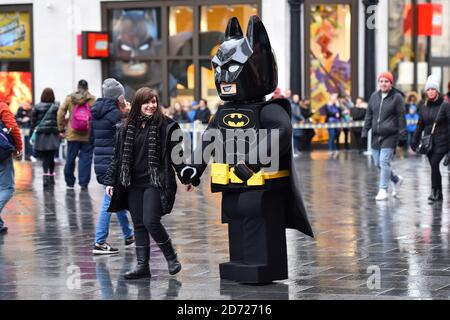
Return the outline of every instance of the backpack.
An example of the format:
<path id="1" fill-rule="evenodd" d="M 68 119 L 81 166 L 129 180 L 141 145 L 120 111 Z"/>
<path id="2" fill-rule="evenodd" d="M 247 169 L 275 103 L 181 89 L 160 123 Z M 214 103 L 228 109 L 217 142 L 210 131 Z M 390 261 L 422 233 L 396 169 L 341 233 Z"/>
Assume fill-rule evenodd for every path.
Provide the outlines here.
<path id="1" fill-rule="evenodd" d="M 16 150 L 14 141 L 10 134 L 10 129 L 7 129 L 4 125 L 2 121 L 0 121 L 0 162 L 1 162 L 11 157 L 12 153 Z"/>
<path id="2" fill-rule="evenodd" d="M 89 130 L 91 115 L 90 107 L 87 102 L 83 104 L 76 104 L 74 107 L 73 112 L 70 123 L 73 130 L 81 132 L 88 132 Z"/>

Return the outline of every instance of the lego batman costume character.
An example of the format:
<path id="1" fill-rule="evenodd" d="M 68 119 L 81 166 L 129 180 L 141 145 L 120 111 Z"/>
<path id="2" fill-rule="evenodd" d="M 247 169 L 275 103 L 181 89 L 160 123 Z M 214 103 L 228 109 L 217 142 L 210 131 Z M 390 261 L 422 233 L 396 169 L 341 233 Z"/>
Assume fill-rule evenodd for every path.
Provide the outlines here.
<path id="1" fill-rule="evenodd" d="M 293 164 L 292 147 L 292 127 L 290 117 L 290 103 L 285 99 L 265 101 L 265 95 L 272 93 L 277 86 L 277 65 L 265 27 L 258 16 L 252 16 L 249 21 L 245 38 L 236 17 L 231 18 L 226 29 L 225 38 L 212 62 L 215 73 L 215 84 L 220 97 L 226 103 L 219 107 L 202 136 L 213 130 L 219 131 L 219 145 L 223 146 L 224 159 L 220 159 L 215 151 L 211 171 L 211 192 L 222 192 L 222 222 L 228 224 L 230 261 L 220 264 L 220 278 L 245 283 L 267 283 L 288 278 L 286 239 L 285 228 L 292 228 L 314 237 L 300 192 L 299 183 Z M 195 163 L 181 173 L 183 178 L 195 185 L 206 168 L 209 159 L 202 158 L 202 164 Z M 235 145 L 239 143 L 239 134 L 251 131 L 256 132 L 257 140 L 244 140 L 242 153 L 230 152 L 224 147 L 230 143 L 229 136 Z M 260 158 L 252 162 L 250 154 L 260 148 L 265 148 L 265 154 L 271 154 L 271 163 L 263 163 Z M 271 143 L 275 130 L 278 136 L 278 149 Z M 202 151 L 208 148 L 209 142 L 202 139 Z M 278 165 L 275 171 L 272 165 L 275 161 Z M 260 132 L 267 129 L 265 137 Z"/>

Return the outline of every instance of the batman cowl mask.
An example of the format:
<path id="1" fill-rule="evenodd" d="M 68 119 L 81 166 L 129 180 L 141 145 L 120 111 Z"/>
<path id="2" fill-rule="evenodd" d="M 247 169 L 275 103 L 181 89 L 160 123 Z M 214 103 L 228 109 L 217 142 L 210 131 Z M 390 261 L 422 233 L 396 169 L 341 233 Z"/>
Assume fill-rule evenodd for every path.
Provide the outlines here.
<path id="1" fill-rule="evenodd" d="M 249 18 L 246 37 L 244 37 L 239 23 L 236 17 L 231 18 L 228 23 L 225 33 L 225 40 L 219 48 L 217 53 L 212 60 L 215 76 L 215 82 L 216 88 L 221 99 L 225 101 L 244 101 L 260 99 L 274 91 L 277 86 L 278 81 L 277 76 L 277 66 L 275 56 L 271 47 L 268 35 L 260 18 L 255 15 Z"/>

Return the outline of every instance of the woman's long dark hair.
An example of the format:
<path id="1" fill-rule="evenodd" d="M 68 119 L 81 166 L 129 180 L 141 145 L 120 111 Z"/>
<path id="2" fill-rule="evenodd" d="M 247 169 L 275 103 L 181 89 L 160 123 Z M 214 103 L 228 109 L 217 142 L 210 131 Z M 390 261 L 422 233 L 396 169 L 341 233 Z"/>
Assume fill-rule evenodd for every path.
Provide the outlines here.
<path id="1" fill-rule="evenodd" d="M 55 101 L 55 96 L 53 90 L 50 88 L 45 88 L 42 93 L 41 96 L 41 102 L 48 103 L 54 103 Z"/>
<path id="2" fill-rule="evenodd" d="M 160 107 L 159 99 L 158 95 L 156 91 L 148 87 L 143 87 L 136 92 L 134 97 L 131 103 L 131 109 L 126 121 L 125 127 L 127 127 L 130 122 L 134 122 L 137 123 L 141 114 L 141 106 L 144 104 L 150 102 L 155 96 L 157 103 L 157 109 L 153 115 L 154 119 L 153 123 L 159 127 L 163 122 L 165 116 L 163 114 Z"/>

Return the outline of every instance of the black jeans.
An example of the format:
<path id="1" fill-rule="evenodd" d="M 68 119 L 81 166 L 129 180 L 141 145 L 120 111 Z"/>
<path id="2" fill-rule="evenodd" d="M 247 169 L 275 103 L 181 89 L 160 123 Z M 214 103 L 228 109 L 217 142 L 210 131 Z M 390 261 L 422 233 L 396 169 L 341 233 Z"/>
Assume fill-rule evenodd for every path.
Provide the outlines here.
<path id="1" fill-rule="evenodd" d="M 39 151 L 39 155 L 42 160 L 43 164 L 43 173 L 45 174 L 49 173 L 52 174 L 54 173 L 55 165 L 55 161 L 54 159 L 56 151 L 54 150 L 50 150 L 52 151 Z"/>
<path id="2" fill-rule="evenodd" d="M 153 187 L 145 188 L 132 187 L 128 193 L 128 205 L 134 227 L 134 233 L 136 242 L 136 246 L 150 246 L 150 241 L 149 234 L 158 243 L 164 243 L 170 238 L 161 222 L 161 218 L 163 214 L 160 197 L 160 191 L 156 188 Z"/>
<path id="3" fill-rule="evenodd" d="M 431 173 L 431 177 L 432 189 L 437 189 L 442 190 L 442 180 L 440 171 L 439 166 L 441 161 L 446 154 L 447 153 L 436 153 L 434 152 L 428 155 L 428 157 L 432 171 Z"/>

